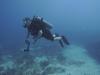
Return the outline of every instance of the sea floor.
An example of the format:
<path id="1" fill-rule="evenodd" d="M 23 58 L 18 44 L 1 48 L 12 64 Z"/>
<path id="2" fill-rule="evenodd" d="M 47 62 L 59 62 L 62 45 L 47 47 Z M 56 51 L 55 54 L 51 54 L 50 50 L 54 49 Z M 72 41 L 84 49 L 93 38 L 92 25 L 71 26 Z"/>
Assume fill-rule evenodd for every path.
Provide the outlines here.
<path id="1" fill-rule="evenodd" d="M 0 57 L 0 75 L 100 75 L 100 64 L 99 64 L 94 60 L 96 59 L 91 58 L 88 54 L 86 49 L 80 46 L 72 45 L 69 46 L 69 47 L 62 49 L 60 50 L 62 51 L 57 50 L 59 51 L 58 54 L 54 51 L 53 54 L 55 53 L 55 54 L 56 55 L 52 55 L 52 51 L 50 56 L 49 51 L 46 51 L 49 53 L 45 54 L 47 53 L 43 50 L 42 48 L 42 51 L 40 47 L 37 51 L 24 52 L 21 50 L 18 52 L 14 54 L 10 54 L 2 55 Z M 51 49 L 47 49 L 45 50 L 49 50 Z"/>

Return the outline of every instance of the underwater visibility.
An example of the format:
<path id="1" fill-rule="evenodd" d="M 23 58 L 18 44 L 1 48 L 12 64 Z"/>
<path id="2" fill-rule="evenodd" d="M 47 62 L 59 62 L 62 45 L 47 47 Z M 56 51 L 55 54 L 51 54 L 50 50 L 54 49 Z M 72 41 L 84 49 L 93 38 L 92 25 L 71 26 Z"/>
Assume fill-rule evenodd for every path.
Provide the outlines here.
<path id="1" fill-rule="evenodd" d="M 40 0 L 4 0 L 0 1 L 0 53 L 0 75 L 100 75 L 100 1 L 98 0 Z"/>

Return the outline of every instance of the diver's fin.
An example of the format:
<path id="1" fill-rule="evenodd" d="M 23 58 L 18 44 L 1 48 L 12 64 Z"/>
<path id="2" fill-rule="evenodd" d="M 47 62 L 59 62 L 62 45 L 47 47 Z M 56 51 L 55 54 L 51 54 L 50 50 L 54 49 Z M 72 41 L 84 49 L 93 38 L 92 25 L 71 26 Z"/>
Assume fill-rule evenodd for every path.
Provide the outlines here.
<path id="1" fill-rule="evenodd" d="M 27 49 L 24 49 L 24 52 L 29 52 L 31 50 Z"/>
<path id="2" fill-rule="evenodd" d="M 59 42 L 62 48 L 63 47 L 64 47 L 63 43 L 60 39 Z"/>
<path id="3" fill-rule="evenodd" d="M 69 45 L 70 44 L 64 35 L 63 37 L 62 35 L 62 39 L 65 44 Z"/>

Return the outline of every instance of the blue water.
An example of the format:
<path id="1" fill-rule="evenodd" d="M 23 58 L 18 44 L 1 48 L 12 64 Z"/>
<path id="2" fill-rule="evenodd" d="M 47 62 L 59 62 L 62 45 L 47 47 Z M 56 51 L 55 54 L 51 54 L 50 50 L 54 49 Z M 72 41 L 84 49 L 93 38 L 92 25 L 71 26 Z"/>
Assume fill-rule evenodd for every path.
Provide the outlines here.
<path id="1" fill-rule="evenodd" d="M 87 49 L 90 56 L 97 60 L 97 62 L 100 62 L 100 24 L 100 0 L 0 0 L 0 49 L 4 51 L 2 53 L 14 51 L 18 50 L 24 47 L 24 41 L 26 36 L 25 31 L 25 29 L 21 26 L 23 25 L 22 20 L 23 18 L 27 16 L 31 17 L 35 15 L 41 16 L 53 25 L 53 31 L 58 33 L 62 35 L 66 35 L 71 44 L 76 44 L 84 46 Z"/>

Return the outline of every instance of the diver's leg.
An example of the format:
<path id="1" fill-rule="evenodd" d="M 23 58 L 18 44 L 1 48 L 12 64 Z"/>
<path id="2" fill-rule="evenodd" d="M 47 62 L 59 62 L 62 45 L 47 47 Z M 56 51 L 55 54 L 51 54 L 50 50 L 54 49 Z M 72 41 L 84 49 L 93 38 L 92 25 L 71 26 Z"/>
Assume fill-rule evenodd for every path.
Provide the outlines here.
<path id="1" fill-rule="evenodd" d="M 27 45 L 26 49 L 23 50 L 25 51 L 29 51 L 30 45 L 30 44 L 29 40 L 25 40 L 26 45 Z"/>
<path id="2" fill-rule="evenodd" d="M 54 40 L 61 40 L 63 38 L 57 34 L 53 34 Z"/>
<path id="3" fill-rule="evenodd" d="M 62 41 L 63 40 L 59 40 L 59 42 L 62 48 L 63 46 L 64 48 L 64 45 Z"/>
<path id="4" fill-rule="evenodd" d="M 69 43 L 66 37 L 64 36 L 62 36 L 62 39 L 65 44 L 69 45 Z"/>
<path id="5" fill-rule="evenodd" d="M 45 38 L 45 39 L 53 41 L 54 39 L 54 38 L 50 30 L 43 30 L 43 35 L 41 36 Z"/>
<path id="6" fill-rule="evenodd" d="M 58 34 L 54 34 L 54 36 L 53 34 L 54 40 L 58 40 L 61 46 L 64 47 L 63 43 L 64 41 L 65 44 L 69 45 L 69 43 L 65 36 L 59 36 Z M 62 42 L 62 41 L 63 41 L 63 42 Z"/>
<path id="7" fill-rule="evenodd" d="M 59 36 L 60 37 L 54 37 L 54 40 L 61 40 L 63 38 Z"/>
<path id="8" fill-rule="evenodd" d="M 53 34 L 54 39 L 55 40 L 53 41 L 58 40 L 62 48 L 63 46 L 64 48 L 64 45 L 62 41 L 62 37 L 61 37 L 57 34 Z"/>

